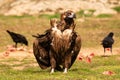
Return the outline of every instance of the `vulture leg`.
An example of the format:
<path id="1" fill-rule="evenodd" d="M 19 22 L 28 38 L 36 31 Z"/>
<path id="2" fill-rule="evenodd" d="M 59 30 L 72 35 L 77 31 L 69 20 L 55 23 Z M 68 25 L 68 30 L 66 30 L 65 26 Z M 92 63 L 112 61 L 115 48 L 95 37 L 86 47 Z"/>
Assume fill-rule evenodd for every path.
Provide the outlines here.
<path id="1" fill-rule="evenodd" d="M 56 54 L 53 49 L 51 49 L 49 54 L 50 58 L 51 70 L 50 74 L 51 73 L 54 73 L 55 70 L 62 71 L 64 70 L 58 65 L 60 64 L 56 63 L 56 61 L 55 54 Z"/>
<path id="2" fill-rule="evenodd" d="M 65 59 L 63 67 L 64 69 L 64 73 L 67 73 L 68 69 L 70 69 L 73 64 L 75 61 L 78 55 L 81 48 L 81 40 L 80 36 L 75 33 L 73 33 L 71 41 L 71 44 L 69 48 L 65 53 Z"/>
<path id="3" fill-rule="evenodd" d="M 67 73 L 68 69 L 66 68 L 65 68 L 63 73 Z"/>
<path id="4" fill-rule="evenodd" d="M 54 73 L 56 65 L 56 62 L 54 58 L 52 58 L 51 60 L 50 58 L 51 68 L 51 72 L 49 73 Z"/>
<path id="5" fill-rule="evenodd" d="M 64 73 L 68 73 L 67 72 L 71 64 L 71 53 L 67 53 L 67 55 L 65 56 L 64 69 Z"/>
<path id="6" fill-rule="evenodd" d="M 51 70 L 50 74 L 51 72 L 51 74 L 54 73 L 56 66 L 56 62 L 53 51 L 52 50 L 51 48 L 49 55 L 50 53 L 50 58 Z"/>
<path id="7" fill-rule="evenodd" d="M 54 73 L 54 68 L 51 68 L 51 70 L 50 74 Z"/>
<path id="8" fill-rule="evenodd" d="M 79 54 L 79 52 L 81 48 L 81 39 L 79 35 L 75 34 L 74 33 L 72 40 L 70 48 L 69 48 L 65 54 L 66 54 L 65 57 L 64 69 L 64 73 L 67 73 L 68 69 L 72 66 L 76 59 L 78 54 Z M 76 37 L 75 38 L 75 36 L 76 36 Z"/>
<path id="9" fill-rule="evenodd" d="M 57 64 L 54 70 L 54 66 L 53 69 L 51 66 L 51 73 L 50 71 L 51 74 L 54 73 L 55 70 L 61 71 L 63 71 L 63 69 L 58 65 Z"/>

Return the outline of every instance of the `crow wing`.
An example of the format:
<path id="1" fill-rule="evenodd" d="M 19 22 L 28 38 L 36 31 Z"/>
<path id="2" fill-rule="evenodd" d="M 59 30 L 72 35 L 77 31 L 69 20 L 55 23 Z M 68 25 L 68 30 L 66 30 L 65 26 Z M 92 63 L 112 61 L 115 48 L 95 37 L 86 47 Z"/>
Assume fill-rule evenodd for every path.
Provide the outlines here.
<path id="1" fill-rule="evenodd" d="M 102 45 L 107 47 L 111 47 L 114 42 L 114 39 L 111 37 L 105 37 L 102 42 Z"/>

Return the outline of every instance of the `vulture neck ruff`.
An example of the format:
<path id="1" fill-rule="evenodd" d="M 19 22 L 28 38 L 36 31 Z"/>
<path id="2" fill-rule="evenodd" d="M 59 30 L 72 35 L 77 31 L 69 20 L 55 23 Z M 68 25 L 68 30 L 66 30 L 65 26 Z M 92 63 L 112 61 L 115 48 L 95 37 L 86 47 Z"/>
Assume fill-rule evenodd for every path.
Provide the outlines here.
<path id="1" fill-rule="evenodd" d="M 54 50 L 58 53 L 62 51 L 63 52 L 64 52 L 69 48 L 70 44 L 70 40 L 72 36 L 72 30 L 70 29 L 65 29 L 63 32 L 56 27 L 58 26 L 54 26 L 52 29 L 52 43 L 51 44 Z"/>

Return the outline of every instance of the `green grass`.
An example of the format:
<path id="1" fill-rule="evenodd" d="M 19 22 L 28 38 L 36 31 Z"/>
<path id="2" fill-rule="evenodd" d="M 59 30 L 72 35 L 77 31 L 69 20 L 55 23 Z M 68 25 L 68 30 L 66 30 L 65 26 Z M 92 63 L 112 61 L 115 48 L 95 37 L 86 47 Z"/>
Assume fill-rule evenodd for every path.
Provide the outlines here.
<path id="1" fill-rule="evenodd" d="M 93 59 L 91 64 L 89 64 L 84 61 L 78 61 L 78 59 L 69 71 L 68 74 L 64 74 L 61 72 L 55 72 L 53 75 L 49 74 L 50 70 L 51 69 L 42 70 L 37 66 L 31 66 L 28 64 L 37 64 L 34 58 L 26 58 L 20 61 L 15 58 L 6 59 L 0 60 L 0 79 L 3 80 L 48 80 L 93 80 L 119 80 L 120 78 L 120 63 L 119 58 L 120 60 L 119 55 L 118 56 L 104 57 L 98 57 L 100 56 L 93 58 Z M 30 15 L 19 16 L 21 17 L 15 16 L 4 16 L 0 15 L 0 42 L 1 40 L 0 48 L 0 52 L 2 52 L 6 50 L 6 46 L 10 44 L 14 44 L 10 37 L 6 32 L 7 29 L 15 32 L 20 33 L 26 36 L 29 42 L 29 48 L 32 48 L 32 44 L 34 40 L 34 39 L 32 36 L 33 34 L 42 33 L 47 29 L 51 27 L 50 26 L 49 20 L 52 18 L 59 18 L 59 16 L 58 14 L 52 15 L 47 15 L 43 14 L 45 15 L 29 16 Z M 76 20 L 76 27 L 75 29 L 78 34 L 80 34 L 82 41 L 82 48 L 93 48 L 98 49 L 96 48 L 101 47 L 100 43 L 103 38 L 111 31 L 115 33 L 114 39 L 115 39 L 114 47 L 119 47 L 120 45 L 120 18 L 119 14 L 111 17 L 97 18 L 99 17 L 85 17 L 85 21 L 81 23 L 81 22 L 78 21 L 80 20 Z M 111 76 L 103 75 L 102 72 L 107 70 L 111 70 L 117 74 Z M 14 70 L 13 67 L 18 67 L 20 66 L 24 66 L 26 67 L 22 70 Z M 80 16 L 81 18 L 80 14 L 77 13 L 77 19 L 79 19 Z M 3 64 L 3 62 L 6 63 L 6 62 L 11 64 L 12 65 L 7 64 Z M 15 61 L 20 62 L 20 64 L 16 64 Z"/>
<path id="2" fill-rule="evenodd" d="M 101 14 L 96 17 L 100 18 L 108 18 L 114 16 L 111 14 Z"/>
<path id="3" fill-rule="evenodd" d="M 119 44 L 120 36 L 119 38 L 120 34 L 120 31 L 119 33 L 120 27 L 120 20 L 119 22 L 120 18 L 117 18 L 118 16 L 117 17 L 105 18 L 100 19 L 102 18 L 85 18 L 85 23 L 84 21 L 83 23 L 77 22 L 76 31 L 81 35 L 82 41 L 82 47 L 95 47 L 93 48 L 97 47 L 101 47 L 100 45 L 102 40 L 109 32 L 113 32 L 115 33 L 114 37 L 115 41 L 114 47 L 119 47 L 120 43 Z"/>
<path id="4" fill-rule="evenodd" d="M 119 14 L 120 12 L 120 6 L 117 6 L 112 9 L 116 10 Z"/>
<path id="5" fill-rule="evenodd" d="M 97 56 L 93 58 L 91 63 L 86 63 L 86 61 L 85 60 L 81 61 L 77 60 L 76 61 L 73 66 L 69 70 L 67 74 L 63 74 L 63 72 L 61 72 L 57 71 L 53 74 L 48 73 L 50 72 L 50 68 L 49 68 L 45 70 L 42 70 L 38 67 L 40 66 L 30 66 L 28 65 L 30 64 L 36 63 L 37 64 L 34 58 L 27 58 L 21 61 L 21 63 L 25 63 L 26 64 L 21 64 L 19 65 L 14 63 L 13 65 L 4 64 L 0 62 L 0 79 L 3 80 L 17 80 L 15 79 L 20 80 L 62 80 L 60 79 L 65 80 L 119 80 L 120 78 L 120 61 L 119 63 L 120 56 L 118 55 L 116 56 L 105 57 Z M 116 74 L 109 76 L 111 75 L 107 75 L 101 74 L 105 71 L 112 71 Z M 23 70 L 16 70 L 11 67 L 15 67 L 24 66 L 27 65 Z M 8 60 L 4 60 L 4 62 L 8 62 L 9 58 Z M 15 61 L 11 61 L 8 63 L 12 63 Z"/>
<path id="6" fill-rule="evenodd" d="M 22 16 L 4 16 L 0 15 L 0 40 L 2 43 L 0 45 L 0 51 L 4 51 L 6 49 L 6 45 L 10 44 L 14 44 L 10 37 L 6 32 L 7 29 L 24 35 L 26 36 L 29 42 L 29 47 L 32 47 L 32 42 L 33 44 L 34 38 L 31 36 L 34 34 L 40 33 L 44 33 L 46 29 L 50 28 L 50 24 L 49 22 L 51 18 L 58 18 L 59 16 L 59 14 L 52 15 L 48 15 L 44 14 L 45 15 L 35 16 L 26 15 Z M 115 41 L 117 44 L 115 43 L 114 46 L 117 47 L 120 45 L 120 37 L 119 39 L 120 33 L 120 19 L 119 15 L 115 15 L 117 16 L 114 16 L 106 18 L 87 17 L 85 17 L 85 21 L 82 23 L 76 20 L 76 28 L 75 28 L 79 35 L 80 33 L 82 40 L 82 47 L 101 47 L 100 42 L 108 33 L 112 31 L 113 32 L 115 33 Z M 77 19 L 81 16 L 79 15 L 81 14 L 77 13 Z"/>
<path id="7" fill-rule="evenodd" d="M 88 12 L 86 13 L 85 14 L 85 10 L 80 10 L 77 14 L 78 14 L 79 17 L 84 17 L 82 16 L 87 17 L 92 17 L 94 12 L 96 11 L 92 9 L 88 9 L 90 10 L 86 10 Z"/>
<path id="8" fill-rule="evenodd" d="M 51 15 L 47 14 L 42 14 L 38 16 L 40 17 L 38 18 L 45 18 L 49 19 L 54 18 L 59 18 L 61 16 L 58 14 Z"/>

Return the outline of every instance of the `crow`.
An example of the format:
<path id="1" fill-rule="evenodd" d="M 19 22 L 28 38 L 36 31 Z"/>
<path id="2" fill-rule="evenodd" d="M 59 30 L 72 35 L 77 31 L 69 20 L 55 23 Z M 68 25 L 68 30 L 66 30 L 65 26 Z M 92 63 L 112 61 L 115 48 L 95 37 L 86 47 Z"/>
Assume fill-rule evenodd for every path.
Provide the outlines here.
<path id="1" fill-rule="evenodd" d="M 103 46 L 104 50 L 104 54 L 105 56 L 106 48 L 110 49 L 110 50 L 112 54 L 112 45 L 114 44 L 114 40 L 113 37 L 114 33 L 112 32 L 110 32 L 102 41 L 101 45 Z"/>
<path id="2" fill-rule="evenodd" d="M 17 45 L 18 43 L 25 44 L 27 46 L 28 46 L 28 42 L 25 36 L 22 35 L 8 30 L 5 31 L 11 36 L 11 37 L 13 41 L 14 43 L 15 41 L 15 46 L 17 49 Z"/>

